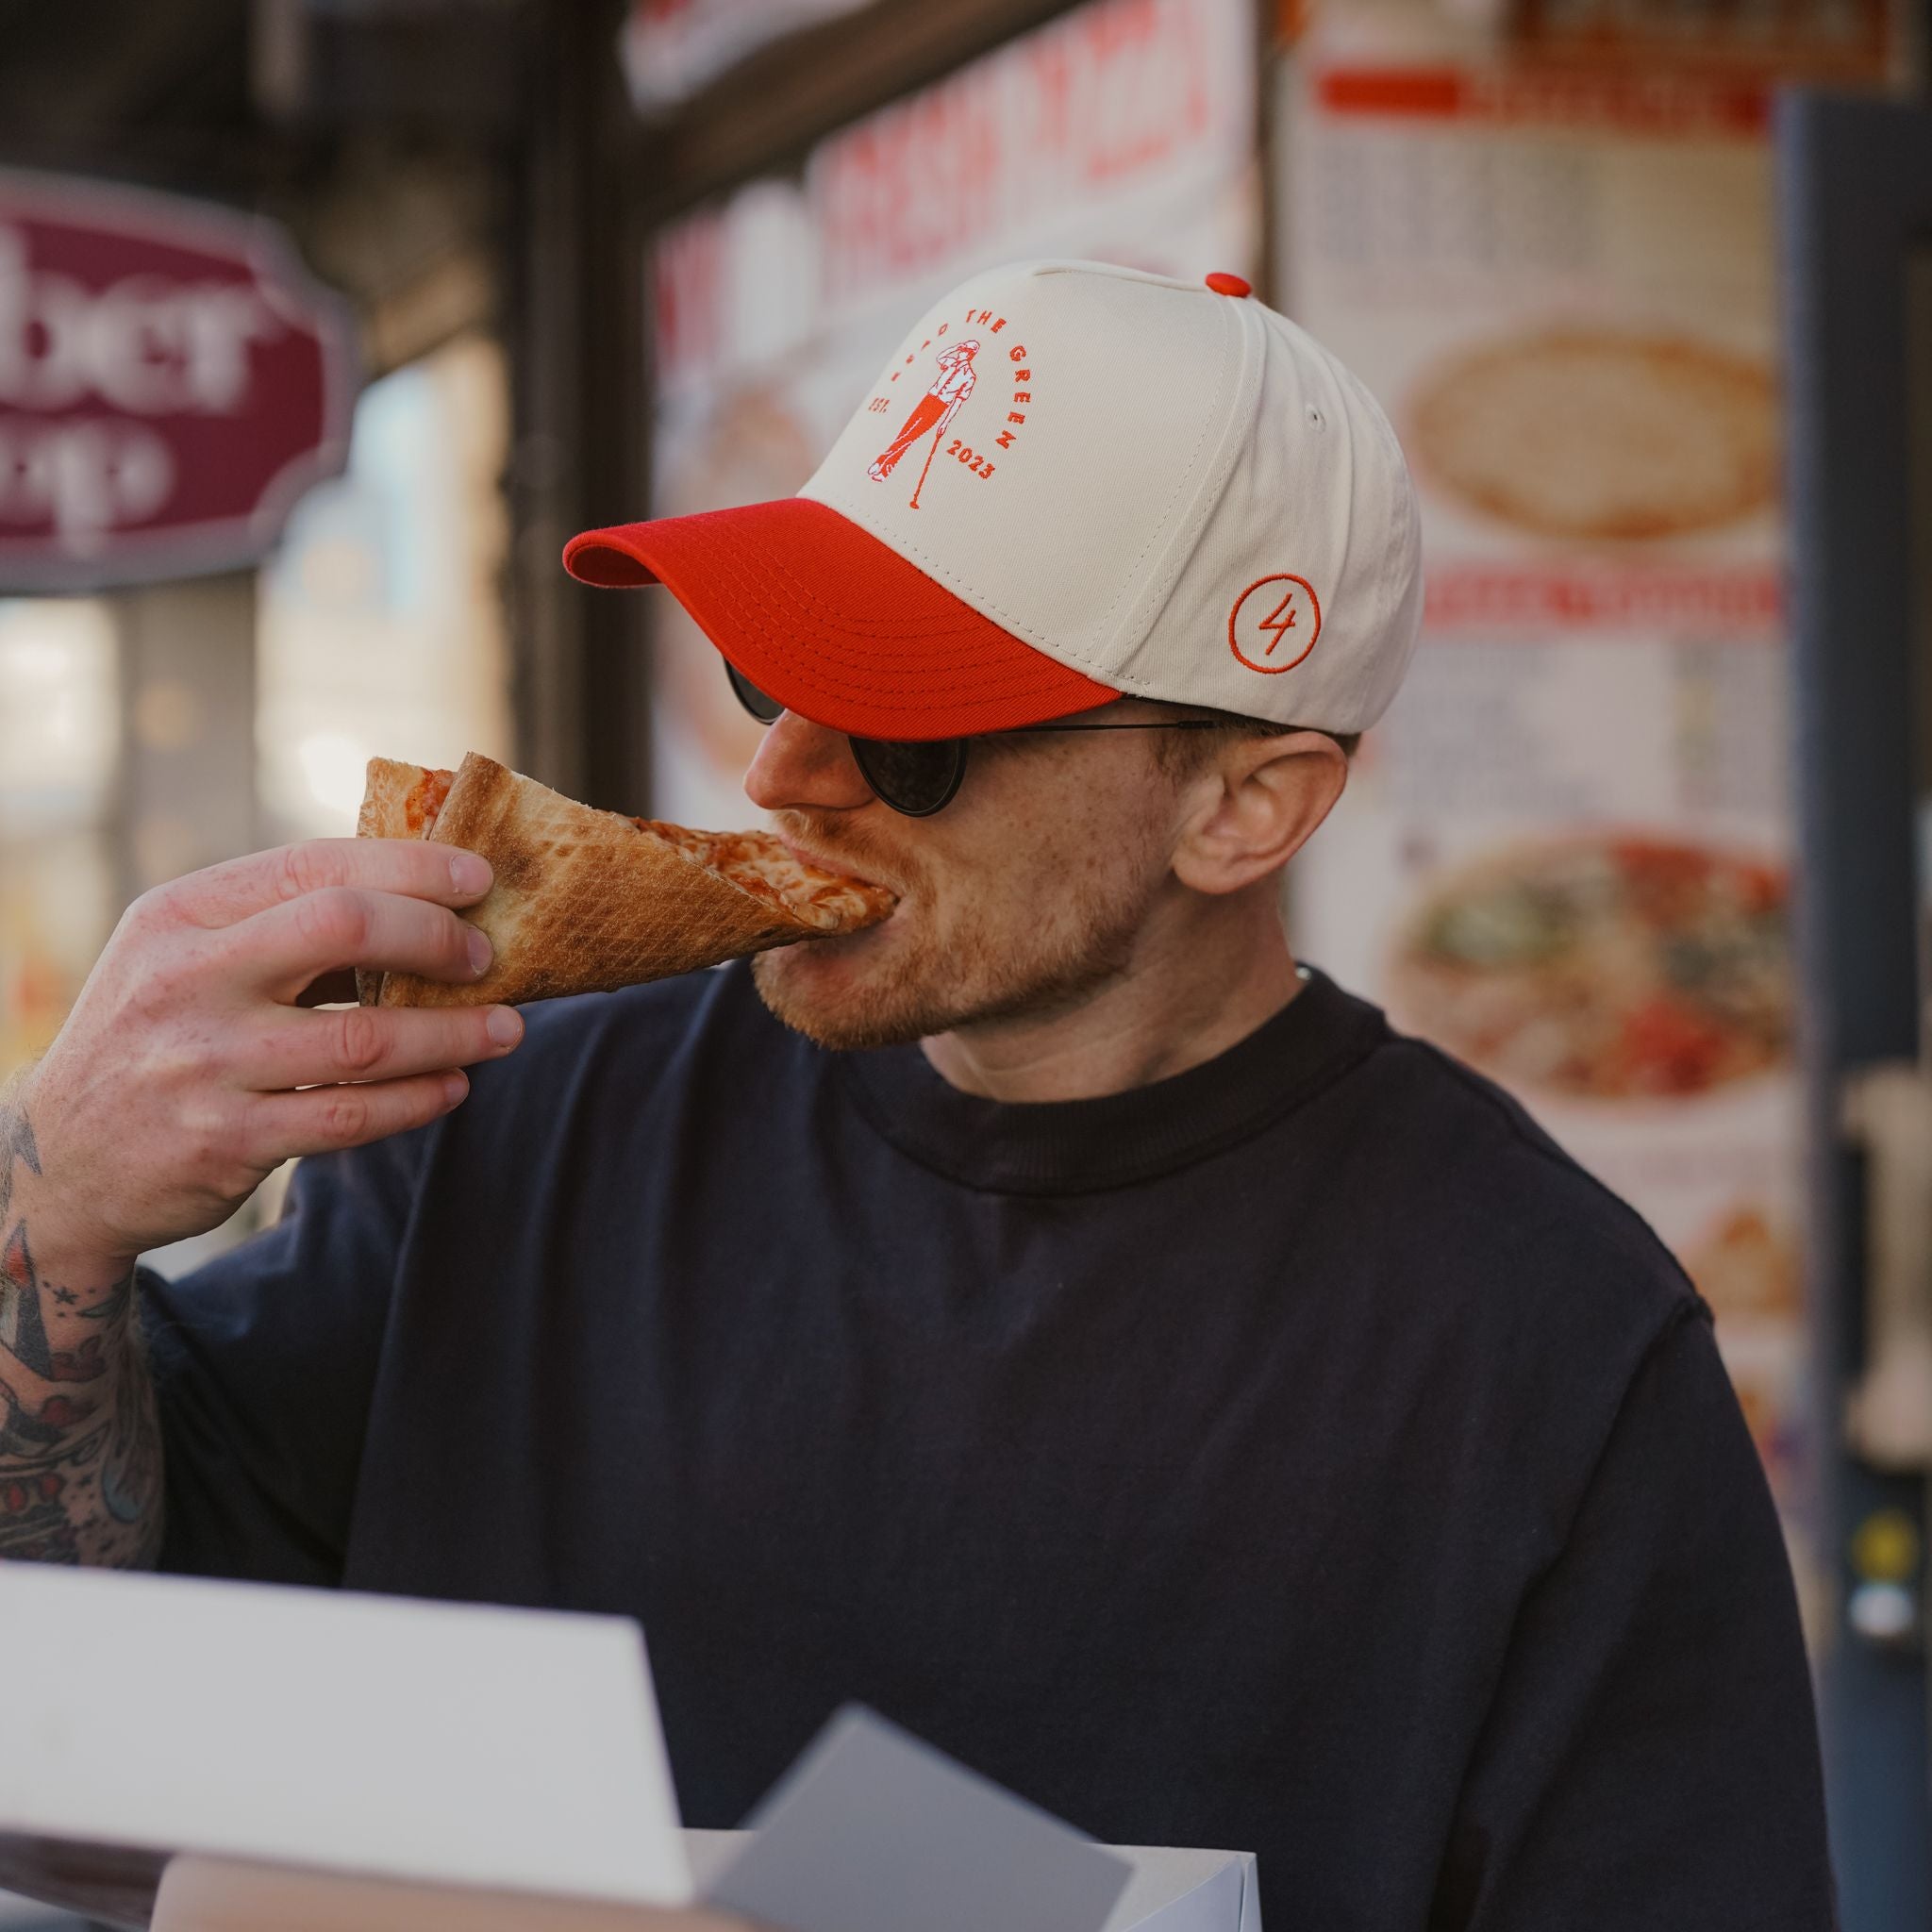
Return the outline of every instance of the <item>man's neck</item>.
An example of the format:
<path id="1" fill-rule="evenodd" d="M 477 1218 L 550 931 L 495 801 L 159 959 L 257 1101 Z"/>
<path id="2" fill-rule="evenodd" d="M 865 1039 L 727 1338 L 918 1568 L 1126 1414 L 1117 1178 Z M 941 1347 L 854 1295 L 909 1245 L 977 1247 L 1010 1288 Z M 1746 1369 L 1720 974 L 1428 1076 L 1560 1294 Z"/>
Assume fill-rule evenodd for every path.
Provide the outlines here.
<path id="1" fill-rule="evenodd" d="M 1074 1008 L 954 1029 L 921 1041 L 926 1058 L 949 1084 L 962 1091 L 1004 1102 L 1063 1101 L 1120 1092 L 1176 1074 L 1228 1049 L 1283 1008 L 1303 987 L 1272 899 L 1241 900 L 1195 902 L 1187 916 L 1156 922 L 1144 935 L 1126 969 Z"/>

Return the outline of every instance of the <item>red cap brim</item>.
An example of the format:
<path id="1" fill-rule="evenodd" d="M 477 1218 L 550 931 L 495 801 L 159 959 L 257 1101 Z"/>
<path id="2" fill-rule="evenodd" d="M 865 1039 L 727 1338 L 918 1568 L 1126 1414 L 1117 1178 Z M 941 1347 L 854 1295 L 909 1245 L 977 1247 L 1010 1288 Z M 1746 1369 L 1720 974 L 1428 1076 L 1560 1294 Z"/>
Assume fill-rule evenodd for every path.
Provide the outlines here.
<path id="1" fill-rule="evenodd" d="M 793 498 L 584 532 L 566 544 L 562 559 L 573 575 L 589 584 L 612 587 L 664 583 L 723 654 L 754 683 L 787 708 L 833 729 L 872 738 L 915 740 L 968 735 L 1056 719 L 1111 701 L 1121 693 L 1061 665 L 1000 627 L 845 516 L 812 499 Z"/>

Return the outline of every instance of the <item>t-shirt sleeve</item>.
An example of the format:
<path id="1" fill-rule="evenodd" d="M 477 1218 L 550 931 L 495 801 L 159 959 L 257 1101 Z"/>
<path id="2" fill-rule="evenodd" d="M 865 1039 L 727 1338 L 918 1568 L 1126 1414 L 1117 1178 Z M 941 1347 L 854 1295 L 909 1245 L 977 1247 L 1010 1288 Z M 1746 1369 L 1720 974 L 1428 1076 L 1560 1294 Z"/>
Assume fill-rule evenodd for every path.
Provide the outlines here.
<path id="1" fill-rule="evenodd" d="M 1771 1496 L 1701 1306 L 1689 1303 L 1651 1345 L 1626 1393 L 1558 1559 L 1525 1600 L 1460 1802 L 1430 1922 L 1432 1932 L 1543 1932 L 1555 1925 L 1612 1932 L 1696 1927 L 1701 1932 L 1817 1932 L 1836 1924 L 1814 1712 L 1790 1569 Z"/>
<path id="2" fill-rule="evenodd" d="M 314 1585 L 340 1583 L 358 1468 L 400 1245 L 410 1215 L 425 1135 L 415 1132 L 367 1147 L 299 1162 L 278 1224 L 171 1284 L 151 1270 L 141 1271 L 143 1322 L 158 1396 L 164 1453 L 165 1523 L 159 1568 L 200 1574 Z"/>

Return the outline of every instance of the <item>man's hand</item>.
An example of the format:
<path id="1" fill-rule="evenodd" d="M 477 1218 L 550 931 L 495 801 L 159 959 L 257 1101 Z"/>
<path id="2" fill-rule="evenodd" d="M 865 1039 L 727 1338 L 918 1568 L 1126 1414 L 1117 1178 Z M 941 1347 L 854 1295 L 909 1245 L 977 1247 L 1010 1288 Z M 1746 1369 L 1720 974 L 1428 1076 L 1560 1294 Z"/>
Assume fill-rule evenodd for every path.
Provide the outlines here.
<path id="1" fill-rule="evenodd" d="M 307 1001 L 353 995 L 348 968 L 405 971 L 453 982 L 475 980 L 490 964 L 490 941 L 451 909 L 479 901 L 491 882 L 489 865 L 475 855 L 420 841 L 345 839 L 308 841 L 220 864 L 149 891 L 125 912 L 53 1045 L 17 1090 L 0 1141 L 0 1239 L 31 1198 L 33 1249 L 63 1274 L 110 1281 L 143 1251 L 217 1226 L 272 1169 L 291 1157 L 358 1145 L 429 1122 L 457 1106 L 468 1091 L 461 1066 L 505 1055 L 522 1039 L 522 1019 L 509 1008 L 314 1010 Z"/>

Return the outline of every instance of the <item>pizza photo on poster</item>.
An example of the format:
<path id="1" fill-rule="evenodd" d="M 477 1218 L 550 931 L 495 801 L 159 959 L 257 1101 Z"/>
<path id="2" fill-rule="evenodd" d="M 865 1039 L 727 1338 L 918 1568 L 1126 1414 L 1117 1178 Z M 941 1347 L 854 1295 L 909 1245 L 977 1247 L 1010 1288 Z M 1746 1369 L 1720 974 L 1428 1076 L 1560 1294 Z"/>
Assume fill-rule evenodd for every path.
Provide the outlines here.
<path id="1" fill-rule="evenodd" d="M 1689 334 L 1558 322 L 1467 343 L 1424 370 L 1402 408 L 1404 439 L 1424 486 L 1524 536 L 1590 544 L 1645 542 L 1719 531 L 1774 505 L 1779 480 L 1778 405 L 1774 375 L 1763 359 Z"/>
<path id="2" fill-rule="evenodd" d="M 1785 869 L 1774 862 L 1630 829 L 1524 841 L 1484 854 L 1426 887 L 1394 949 L 1387 978 L 1391 1016 L 1516 1089 L 1596 1100 L 1681 1098 L 1790 1067 L 1794 1026 Z"/>

